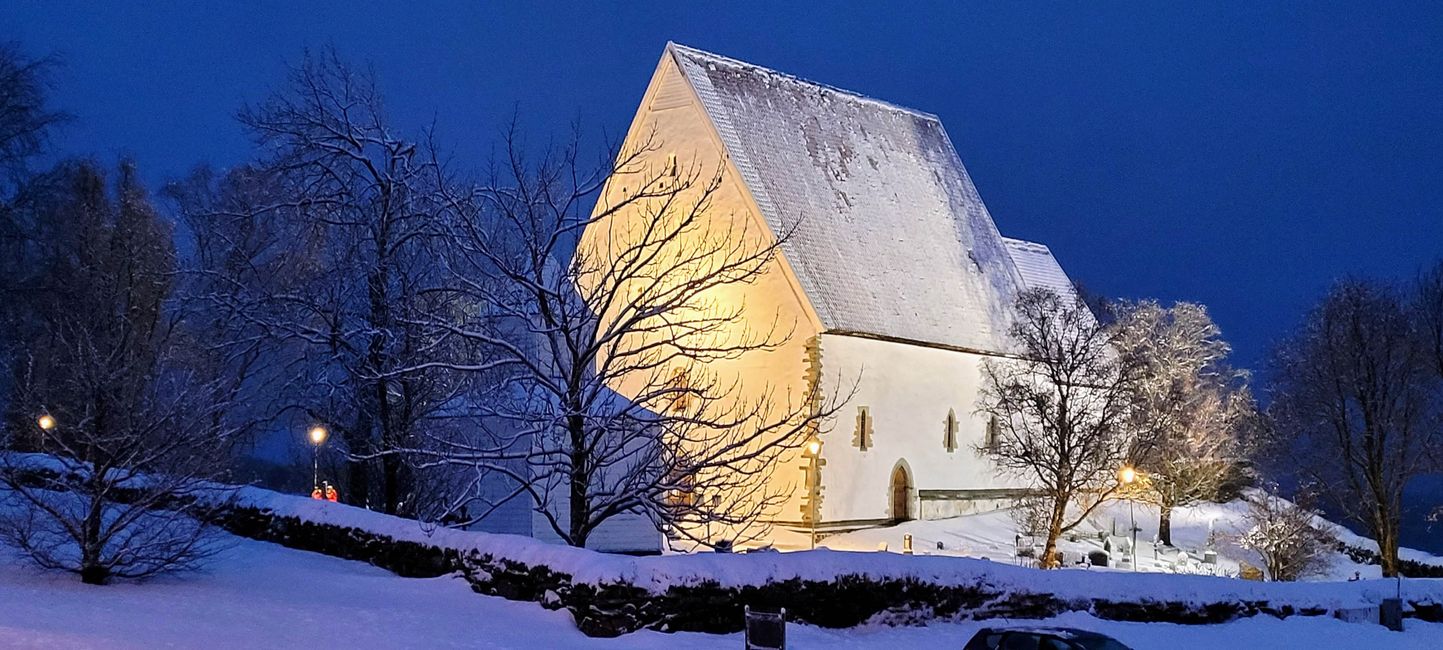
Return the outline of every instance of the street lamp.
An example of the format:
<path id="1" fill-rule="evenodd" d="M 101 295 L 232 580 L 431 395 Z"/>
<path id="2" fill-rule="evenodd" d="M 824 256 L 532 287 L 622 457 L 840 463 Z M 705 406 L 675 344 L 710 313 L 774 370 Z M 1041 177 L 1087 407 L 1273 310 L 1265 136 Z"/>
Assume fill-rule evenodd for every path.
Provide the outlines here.
<path id="1" fill-rule="evenodd" d="M 1131 526 L 1131 562 L 1133 571 L 1137 572 L 1136 561 L 1137 527 L 1135 517 L 1135 503 L 1132 495 L 1128 495 L 1129 507 Z M 1137 472 L 1132 466 L 1124 466 L 1119 473 L 1119 479 L 1123 485 L 1130 486 L 1137 480 Z"/>
<path id="2" fill-rule="evenodd" d="M 323 426 L 317 425 L 310 429 L 309 434 L 309 438 L 313 446 L 313 489 L 319 489 L 318 468 L 318 456 L 319 448 L 327 438 L 328 432 Z"/>
<path id="3" fill-rule="evenodd" d="M 820 440 L 814 437 L 806 444 L 806 454 L 808 458 L 809 490 L 810 522 L 809 545 L 813 551 L 816 547 L 816 527 L 820 512 L 819 503 L 820 494 L 819 477 L 820 460 L 819 455 L 821 444 Z"/>
<path id="4" fill-rule="evenodd" d="M 47 431 L 53 429 L 57 423 L 54 417 L 47 413 L 40 416 L 37 421 L 38 426 L 43 430 Z"/>

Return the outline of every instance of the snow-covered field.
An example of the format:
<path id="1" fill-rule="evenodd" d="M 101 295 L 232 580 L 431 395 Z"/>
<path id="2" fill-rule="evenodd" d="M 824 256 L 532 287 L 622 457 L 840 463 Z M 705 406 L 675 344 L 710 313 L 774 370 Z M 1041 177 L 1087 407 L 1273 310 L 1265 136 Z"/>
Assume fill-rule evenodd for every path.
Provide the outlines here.
<path id="1" fill-rule="evenodd" d="M 40 572 L 17 563 L 7 554 L 0 566 L 0 648 L 345 648 L 349 650 L 379 648 L 740 648 L 740 635 L 671 634 L 643 631 L 617 639 L 590 639 L 576 631 L 567 613 L 546 611 L 538 605 L 476 595 L 458 578 L 406 579 L 367 565 L 248 540 L 238 540 L 204 573 L 169 577 L 140 584 L 82 585 L 73 576 Z M 1068 615 L 1049 621 L 1018 621 L 1025 625 L 1052 624 L 1099 630 L 1138 649 L 1269 648 L 1443 648 L 1443 625 L 1410 621 L 1404 634 L 1392 633 L 1377 625 L 1350 624 L 1327 618 L 1254 618 L 1212 627 L 1110 622 L 1083 615 Z M 867 627 L 849 630 L 827 630 L 795 625 L 788 628 L 792 648 L 959 648 L 978 628 L 1004 621 L 937 624 L 925 627 Z"/>

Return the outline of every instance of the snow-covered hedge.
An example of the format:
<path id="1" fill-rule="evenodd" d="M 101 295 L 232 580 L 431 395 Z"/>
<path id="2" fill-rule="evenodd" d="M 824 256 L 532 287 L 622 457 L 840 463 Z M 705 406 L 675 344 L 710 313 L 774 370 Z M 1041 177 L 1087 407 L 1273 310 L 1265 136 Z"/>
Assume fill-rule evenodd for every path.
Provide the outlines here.
<path id="1" fill-rule="evenodd" d="M 935 618 L 1045 618 L 1069 611 L 1085 611 L 1101 618 L 1201 624 L 1263 614 L 1276 616 L 1315 615 L 1375 605 L 1395 591 L 1393 580 L 1322 583 L 1262 583 L 1215 577 L 1090 571 L 1039 571 L 977 559 L 821 550 L 789 553 L 709 554 L 639 557 L 614 555 L 545 543 L 526 537 L 425 527 L 413 521 L 348 506 L 251 488 L 225 490 L 229 506 L 217 523 L 237 535 L 372 564 L 404 576 L 431 577 L 455 573 L 467 579 L 475 591 L 570 610 L 583 633 L 607 637 L 641 629 L 732 632 L 740 629 L 744 604 L 760 609 L 785 607 L 791 619 L 826 627 L 849 627 L 866 621 L 917 622 Z M 1415 617 L 1443 621 L 1443 579 L 1414 579 L 1404 582 L 1404 595 Z"/>
<path id="2" fill-rule="evenodd" d="M 346 506 L 247 488 L 236 499 L 235 515 L 225 525 L 237 534 L 372 563 L 411 577 L 460 572 L 476 591 L 570 610 L 583 632 L 609 636 L 639 629 L 727 632 L 739 630 L 743 605 L 759 608 L 786 607 L 791 618 L 825 627 L 847 627 L 871 620 L 916 621 L 931 618 L 1045 618 L 1067 611 L 1086 611 L 1104 619 L 1213 623 L 1254 615 L 1319 615 L 1373 605 L 1394 594 L 1393 580 L 1332 583 L 1262 583 L 1204 576 L 1033 570 L 976 559 L 822 550 L 792 553 L 709 554 L 642 557 L 613 555 L 544 543 L 527 537 L 426 528 L 413 521 Z M 1408 580 L 1403 589 L 1415 615 L 1432 620 L 1443 620 L 1443 580 Z"/>

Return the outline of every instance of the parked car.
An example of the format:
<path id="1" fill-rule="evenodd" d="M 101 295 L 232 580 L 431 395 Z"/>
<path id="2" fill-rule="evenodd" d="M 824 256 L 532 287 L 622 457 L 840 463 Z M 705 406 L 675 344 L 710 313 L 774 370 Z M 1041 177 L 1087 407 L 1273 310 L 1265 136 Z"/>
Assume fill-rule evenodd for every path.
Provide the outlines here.
<path id="1" fill-rule="evenodd" d="M 1071 628 L 1049 627 L 1016 627 L 1012 628 L 983 628 L 964 646 L 964 650 L 1131 650 L 1126 645 L 1100 633 Z"/>

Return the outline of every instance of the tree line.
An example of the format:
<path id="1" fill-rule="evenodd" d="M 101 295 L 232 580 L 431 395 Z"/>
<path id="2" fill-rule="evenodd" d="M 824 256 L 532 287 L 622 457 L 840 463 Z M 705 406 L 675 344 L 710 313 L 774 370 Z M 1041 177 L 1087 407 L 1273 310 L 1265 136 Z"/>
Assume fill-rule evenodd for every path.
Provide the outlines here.
<path id="1" fill-rule="evenodd" d="M 9 174 L 0 216 L 6 237 L 4 363 L 6 508 L 0 515 L 0 535 L 46 565 L 68 568 L 92 583 L 189 566 L 214 549 L 201 512 L 175 506 L 175 495 L 214 489 L 256 440 L 322 427 L 330 433 L 342 501 L 397 515 L 462 527 L 516 502 L 570 545 L 585 546 L 598 526 L 621 515 L 645 517 L 658 531 L 702 542 L 700 527 L 727 529 L 732 540 L 755 536 L 761 515 L 788 497 L 768 481 L 781 456 L 797 451 L 828 408 L 820 398 L 743 389 L 706 365 L 771 351 L 789 340 L 788 327 L 750 328 L 744 306 L 717 303 L 716 291 L 753 282 L 775 261 L 780 243 L 708 219 L 719 171 L 647 165 L 662 143 L 651 137 L 591 161 L 575 136 L 560 146 L 530 147 L 513 125 L 501 150 L 474 174 L 457 168 L 431 130 L 408 134 L 391 122 L 374 77 L 329 52 L 308 53 L 281 88 L 236 114 L 256 145 L 253 158 L 224 171 L 204 166 L 148 195 L 131 161 L 112 170 L 90 159 L 67 160 L 48 170 L 31 170 L 51 131 L 65 120 L 44 101 L 50 63 L 9 47 L 0 52 L 4 89 L 0 151 Z"/>

